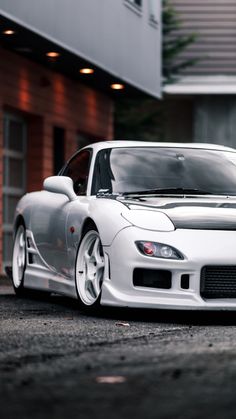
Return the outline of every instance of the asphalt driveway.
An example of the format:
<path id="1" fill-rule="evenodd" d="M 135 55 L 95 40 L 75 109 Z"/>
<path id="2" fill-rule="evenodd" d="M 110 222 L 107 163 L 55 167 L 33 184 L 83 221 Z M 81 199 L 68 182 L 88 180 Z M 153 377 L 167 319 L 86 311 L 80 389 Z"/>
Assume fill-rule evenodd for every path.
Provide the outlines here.
<path id="1" fill-rule="evenodd" d="M 236 378 L 236 313 L 202 313 L 150 310 L 106 310 L 98 316 L 87 316 L 77 308 L 76 301 L 56 295 L 34 299 L 19 299 L 14 295 L 9 281 L 0 281 L 0 397 L 1 419 L 84 418 L 172 418 L 188 419 L 193 418 L 236 418 L 236 408 L 235 386 Z"/>

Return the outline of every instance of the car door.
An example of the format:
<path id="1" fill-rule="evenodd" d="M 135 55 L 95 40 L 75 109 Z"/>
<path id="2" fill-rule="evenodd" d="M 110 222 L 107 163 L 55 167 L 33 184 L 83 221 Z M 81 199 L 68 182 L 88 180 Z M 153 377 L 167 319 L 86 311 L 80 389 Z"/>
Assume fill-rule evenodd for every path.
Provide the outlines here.
<path id="1" fill-rule="evenodd" d="M 76 154 L 61 171 L 59 176 L 67 176 L 71 178 L 73 182 L 74 191 L 78 197 L 78 201 L 70 201 L 68 197 L 62 194 L 53 192 L 43 191 L 41 193 L 40 199 L 37 200 L 37 206 L 32 213 L 32 230 L 34 234 L 34 238 L 39 251 L 42 257 L 49 267 L 64 277 L 71 277 L 71 258 L 68 251 L 67 238 L 69 231 L 68 218 L 72 206 L 77 205 L 78 209 L 78 219 L 82 219 L 79 214 L 80 210 L 84 213 L 84 207 L 83 202 L 86 197 L 87 187 L 91 156 L 91 150 L 87 149 Z"/>

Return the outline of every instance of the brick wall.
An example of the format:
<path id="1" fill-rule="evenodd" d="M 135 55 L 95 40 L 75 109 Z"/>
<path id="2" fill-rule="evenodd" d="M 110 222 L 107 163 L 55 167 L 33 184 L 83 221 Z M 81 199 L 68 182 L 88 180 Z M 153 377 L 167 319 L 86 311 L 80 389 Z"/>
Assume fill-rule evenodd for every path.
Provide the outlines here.
<path id="1" fill-rule="evenodd" d="M 84 133 L 92 138 L 113 139 L 113 103 L 111 99 L 102 93 L 70 79 L 54 71 L 50 71 L 42 66 L 11 52 L 0 48 L 0 152 L 1 154 L 3 137 L 2 120 L 4 111 L 22 115 L 27 123 L 27 141 L 28 145 L 27 154 L 27 187 L 28 191 L 40 189 L 44 178 L 53 174 L 53 127 L 57 126 L 65 129 L 65 160 L 77 149 L 77 133 Z M 2 159 L 1 157 L 0 172 L 0 192 L 2 189 Z M 2 200 L 0 200 L 0 216 L 2 220 Z M 2 241 L 0 238 L 0 262 L 1 260 L 1 245 Z"/>

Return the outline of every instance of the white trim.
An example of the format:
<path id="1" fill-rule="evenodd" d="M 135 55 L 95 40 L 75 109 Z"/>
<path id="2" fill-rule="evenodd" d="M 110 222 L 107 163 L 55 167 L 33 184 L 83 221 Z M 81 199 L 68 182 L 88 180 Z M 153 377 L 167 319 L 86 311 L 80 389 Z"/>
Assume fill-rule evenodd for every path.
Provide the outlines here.
<path id="1" fill-rule="evenodd" d="M 149 12 L 148 10 L 149 18 L 149 23 L 153 28 L 157 29 L 158 27 L 160 16 L 160 3 L 155 0 L 149 0 L 148 5 Z"/>
<path id="2" fill-rule="evenodd" d="M 236 94 L 236 76 L 186 76 L 181 78 L 176 82 L 164 85 L 163 89 L 163 93 L 168 94 L 189 94 L 193 95 L 218 94 Z"/>

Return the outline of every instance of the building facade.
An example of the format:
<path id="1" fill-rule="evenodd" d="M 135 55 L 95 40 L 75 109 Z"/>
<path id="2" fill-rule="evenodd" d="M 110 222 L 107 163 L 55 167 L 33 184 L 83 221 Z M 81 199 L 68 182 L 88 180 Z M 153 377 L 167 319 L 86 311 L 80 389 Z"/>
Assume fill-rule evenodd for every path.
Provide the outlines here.
<path id="1" fill-rule="evenodd" d="M 235 48 L 236 40 L 236 2 L 229 0 L 193 0 L 189 1 L 177 0 L 169 0 L 179 17 L 180 27 L 172 36 L 196 34 L 196 41 L 188 46 L 178 57 L 178 62 L 185 60 L 196 60 L 194 65 L 188 67 L 182 71 L 180 76 L 175 82 L 164 87 L 164 92 L 167 111 L 167 136 L 180 141 L 195 141 L 216 143 L 236 147 L 236 139 L 235 135 L 236 125 L 236 52 Z"/>
<path id="2" fill-rule="evenodd" d="M 57 173 L 67 159 L 79 148 L 90 142 L 113 138 L 113 115 L 114 105 L 117 95 L 124 94 L 128 95 L 144 93 L 159 97 L 160 93 L 160 2 L 143 2 L 139 0 L 41 0 L 40 2 L 7 0 L 0 0 L 0 189 L 2 196 L 0 203 L 1 224 L 0 231 L 0 260 L 2 272 L 4 264 L 9 264 L 12 250 L 12 224 L 16 203 L 24 193 L 42 189 L 43 178 Z"/>

